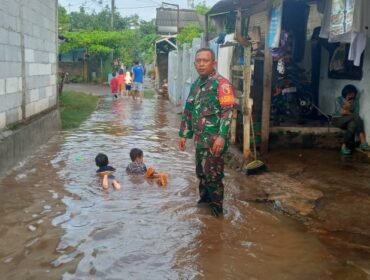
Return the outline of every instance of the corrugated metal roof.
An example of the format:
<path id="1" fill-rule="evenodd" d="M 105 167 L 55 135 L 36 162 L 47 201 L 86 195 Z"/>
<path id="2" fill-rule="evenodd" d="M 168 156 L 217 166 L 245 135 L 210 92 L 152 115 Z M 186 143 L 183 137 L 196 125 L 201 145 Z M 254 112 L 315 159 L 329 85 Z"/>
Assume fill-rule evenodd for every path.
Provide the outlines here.
<path id="1" fill-rule="evenodd" d="M 157 8 L 156 21 L 156 26 L 158 31 L 161 32 L 161 30 L 173 30 L 176 32 L 177 22 L 177 9 L 165 8 Z M 198 25 L 204 28 L 205 26 L 205 17 L 197 14 L 194 10 L 184 9 L 179 9 L 179 27 L 181 28 L 191 23 Z M 169 32 L 165 31 L 163 32 Z"/>
<path id="2" fill-rule="evenodd" d="M 207 13 L 207 15 L 216 15 L 214 14 L 224 13 L 237 10 L 238 9 L 246 9 L 250 8 L 255 5 L 260 4 L 266 0 L 222 0 L 218 2 L 213 6 L 211 8 Z M 303 0 L 301 1 L 312 2 L 320 2 L 323 0 Z"/>
<path id="3" fill-rule="evenodd" d="M 258 0 L 222 0 L 218 2 L 213 6 L 211 8 L 207 13 L 209 15 L 233 11 L 237 10 L 238 8 L 245 9 L 255 4 L 257 4 L 262 2 L 264 1 Z"/>

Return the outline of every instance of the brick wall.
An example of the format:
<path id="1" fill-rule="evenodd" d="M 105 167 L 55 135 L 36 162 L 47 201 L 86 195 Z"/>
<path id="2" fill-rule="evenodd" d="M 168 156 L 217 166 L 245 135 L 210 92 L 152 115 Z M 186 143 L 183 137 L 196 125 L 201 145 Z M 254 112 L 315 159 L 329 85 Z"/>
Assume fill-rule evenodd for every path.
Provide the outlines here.
<path id="1" fill-rule="evenodd" d="M 1 65 L 0 70 L 0 130 L 7 125 L 35 115 L 57 104 L 57 17 L 57 0 L 32 0 L 8 1 L 2 0 L 0 3 L 0 61 Z"/>

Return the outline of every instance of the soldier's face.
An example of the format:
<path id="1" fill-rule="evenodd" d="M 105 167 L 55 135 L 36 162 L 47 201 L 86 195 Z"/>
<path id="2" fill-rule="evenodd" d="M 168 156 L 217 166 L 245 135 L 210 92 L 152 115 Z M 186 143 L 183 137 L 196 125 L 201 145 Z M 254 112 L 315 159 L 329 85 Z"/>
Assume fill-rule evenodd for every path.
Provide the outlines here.
<path id="1" fill-rule="evenodd" d="M 216 62 L 213 58 L 211 53 L 208 51 L 201 51 L 196 55 L 195 62 L 195 67 L 197 71 L 200 76 L 207 76 L 211 74 L 215 71 L 216 63 Z"/>

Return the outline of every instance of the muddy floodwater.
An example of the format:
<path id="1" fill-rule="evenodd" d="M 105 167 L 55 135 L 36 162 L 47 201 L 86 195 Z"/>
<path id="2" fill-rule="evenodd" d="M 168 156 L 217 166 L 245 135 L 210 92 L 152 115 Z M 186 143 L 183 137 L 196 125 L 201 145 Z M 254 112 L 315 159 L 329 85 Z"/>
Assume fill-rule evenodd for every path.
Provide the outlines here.
<path id="1" fill-rule="evenodd" d="M 122 98 L 114 102 L 107 96 L 102 98 L 97 110 L 77 129 L 62 132 L 35 152 L 33 156 L 18 165 L 0 184 L 0 279 L 287 279 L 338 279 L 335 275 L 342 265 L 328 250 L 315 235 L 309 232 L 303 224 L 275 211 L 267 205 L 249 203 L 238 199 L 242 188 L 248 188 L 248 185 L 240 186 L 235 178 L 242 175 L 231 170 L 226 170 L 225 214 L 223 218 L 216 218 L 210 215 L 209 208 L 197 206 L 197 180 L 195 176 L 193 149 L 189 141 L 187 152 L 180 152 L 177 148 L 177 135 L 179 115 L 173 112 L 172 107 L 166 100 L 152 98 L 140 103 L 127 98 Z M 154 182 L 138 176 L 130 177 L 125 172 L 125 168 L 130 161 L 129 152 L 134 146 L 144 150 L 144 160 L 147 165 L 169 174 L 168 187 L 161 187 Z M 123 186 L 121 190 L 102 191 L 95 173 L 96 169 L 94 159 L 98 152 L 105 152 L 109 157 L 110 163 L 117 169 L 116 176 Z"/>

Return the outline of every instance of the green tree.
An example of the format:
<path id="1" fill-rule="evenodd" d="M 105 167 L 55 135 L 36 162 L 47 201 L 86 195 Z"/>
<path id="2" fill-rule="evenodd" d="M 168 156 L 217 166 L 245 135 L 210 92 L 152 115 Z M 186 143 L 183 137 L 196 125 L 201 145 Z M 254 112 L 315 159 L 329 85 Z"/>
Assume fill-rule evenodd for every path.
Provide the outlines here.
<path id="1" fill-rule="evenodd" d="M 194 7 L 195 11 L 199 14 L 204 15 L 208 12 L 210 8 L 207 6 L 205 1 L 204 1 L 197 3 Z"/>
<path id="2" fill-rule="evenodd" d="M 73 31 L 86 30 L 92 31 L 97 30 L 112 31 L 111 20 L 111 9 L 108 5 L 104 5 L 99 12 L 93 11 L 90 13 L 86 13 L 85 7 L 81 6 L 78 12 L 70 12 L 71 22 L 71 28 Z M 130 29 L 134 29 L 139 28 L 140 22 L 138 15 L 134 15 L 126 17 L 122 17 L 119 12 L 120 11 L 115 10 L 114 15 L 114 30 Z"/>
<path id="3" fill-rule="evenodd" d="M 134 30 L 125 30 L 121 31 L 94 31 L 92 32 L 88 31 L 80 32 L 66 32 L 65 37 L 69 39 L 60 45 L 60 53 L 67 53 L 77 48 L 85 48 L 90 58 L 99 58 L 108 59 L 113 52 L 114 57 L 119 58 L 123 58 L 123 62 L 126 64 L 132 64 L 133 59 L 138 56 L 139 43 L 136 39 L 136 35 Z"/>
<path id="4" fill-rule="evenodd" d="M 203 31 L 200 27 L 193 23 L 187 25 L 183 28 L 181 29 L 176 38 L 177 44 L 179 46 L 180 46 L 185 43 L 191 43 L 193 39 L 199 37 Z"/>
<path id="5" fill-rule="evenodd" d="M 67 53 L 77 48 L 85 48 L 91 60 L 96 59 L 105 61 L 104 64 L 111 60 L 113 52 L 113 58 L 119 58 L 126 66 L 131 66 L 134 60 L 139 60 L 149 64 L 153 61 L 154 53 L 154 43 L 157 37 L 154 20 L 148 21 L 139 20 L 138 14 L 127 17 L 122 17 L 117 10 L 114 15 L 114 31 L 111 30 L 111 11 L 109 6 L 103 6 L 101 0 L 91 0 L 102 6 L 99 12 L 94 11 L 87 13 L 85 7 L 81 6 L 78 12 L 71 12 L 69 15 L 64 8 L 60 9 L 60 15 L 69 19 L 69 32 L 64 32 L 64 35 L 68 40 L 60 45 L 60 53 Z"/>
<path id="6" fill-rule="evenodd" d="M 70 18 L 65 8 L 59 5 L 58 8 L 58 26 L 59 34 L 63 34 L 63 32 L 67 31 L 70 27 Z"/>
<path id="7" fill-rule="evenodd" d="M 140 57 L 138 58 L 146 63 L 150 63 L 153 62 L 154 54 L 154 44 L 158 37 L 159 37 L 156 33 L 155 24 L 155 20 L 150 20 L 152 21 L 141 21 L 140 24 L 139 28 L 138 33 L 140 40 L 140 49 L 143 51 Z"/>

